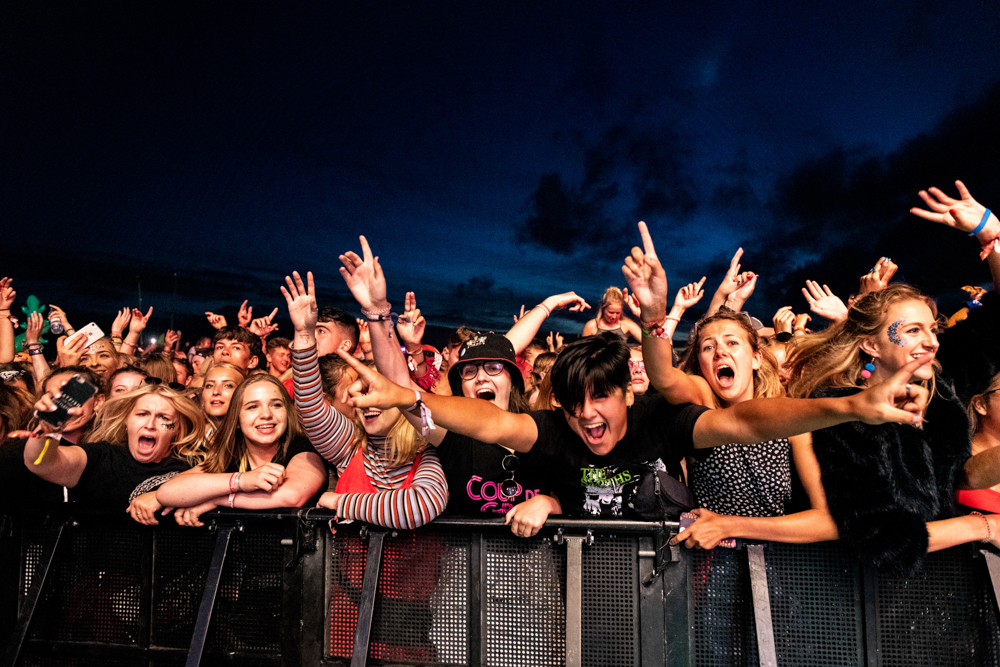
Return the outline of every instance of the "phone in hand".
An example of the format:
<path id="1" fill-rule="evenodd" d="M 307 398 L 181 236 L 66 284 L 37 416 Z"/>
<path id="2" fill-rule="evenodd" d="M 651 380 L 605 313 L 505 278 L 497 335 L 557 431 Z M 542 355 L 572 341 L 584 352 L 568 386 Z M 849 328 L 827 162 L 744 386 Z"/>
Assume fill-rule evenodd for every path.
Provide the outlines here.
<path id="1" fill-rule="evenodd" d="M 39 419 L 47 424 L 55 430 L 61 429 L 70 418 L 69 409 L 81 406 L 98 392 L 98 388 L 78 375 L 73 375 L 67 383 L 60 388 L 60 396 L 54 400 L 56 410 L 49 412 L 38 412 Z"/>
<path id="2" fill-rule="evenodd" d="M 92 322 L 87 325 L 70 336 L 65 341 L 64 346 L 67 346 L 78 337 L 85 336 L 84 348 L 88 347 L 99 339 L 104 337 L 104 333 L 96 323 Z"/>

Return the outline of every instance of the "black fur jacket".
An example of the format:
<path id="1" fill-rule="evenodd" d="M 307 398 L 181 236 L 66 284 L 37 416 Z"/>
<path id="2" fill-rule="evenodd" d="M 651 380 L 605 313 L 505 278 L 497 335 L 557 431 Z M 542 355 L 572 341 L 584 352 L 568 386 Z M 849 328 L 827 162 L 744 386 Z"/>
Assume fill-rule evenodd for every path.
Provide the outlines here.
<path id="1" fill-rule="evenodd" d="M 923 429 L 897 424 L 870 425 L 859 422 L 852 422 L 813 432 L 813 445 L 820 467 L 829 509 L 837 525 L 841 540 L 863 563 L 885 573 L 906 576 L 920 568 L 928 546 L 926 522 L 956 516 L 953 493 L 964 463 L 970 456 L 969 424 L 966 412 L 948 384 L 938 379 L 938 391 L 927 411 Z M 839 396 L 856 393 L 858 389 L 822 389 L 816 396 Z"/>

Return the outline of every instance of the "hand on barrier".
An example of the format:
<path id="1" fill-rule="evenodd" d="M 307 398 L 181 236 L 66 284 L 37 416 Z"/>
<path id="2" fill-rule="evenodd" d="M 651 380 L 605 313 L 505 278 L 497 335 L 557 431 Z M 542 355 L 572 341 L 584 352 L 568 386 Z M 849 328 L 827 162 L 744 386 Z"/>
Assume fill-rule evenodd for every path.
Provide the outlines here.
<path id="1" fill-rule="evenodd" d="M 505 524 L 510 525 L 513 534 L 522 537 L 531 537 L 537 534 L 544 524 L 549 515 L 561 513 L 561 506 L 556 498 L 540 494 L 515 506 L 506 515 Z"/>
<path id="2" fill-rule="evenodd" d="M 197 527 L 201 527 L 205 524 L 200 521 L 200 516 L 209 511 L 216 509 L 217 504 L 211 500 L 196 506 L 185 508 L 179 508 L 174 513 L 175 520 L 180 526 Z"/>
<path id="3" fill-rule="evenodd" d="M 126 510 L 134 520 L 143 525 L 158 525 L 157 512 L 163 509 L 162 515 L 167 514 L 175 508 L 164 508 L 162 504 L 157 501 L 155 491 L 146 493 L 142 494 L 133 499 Z"/>

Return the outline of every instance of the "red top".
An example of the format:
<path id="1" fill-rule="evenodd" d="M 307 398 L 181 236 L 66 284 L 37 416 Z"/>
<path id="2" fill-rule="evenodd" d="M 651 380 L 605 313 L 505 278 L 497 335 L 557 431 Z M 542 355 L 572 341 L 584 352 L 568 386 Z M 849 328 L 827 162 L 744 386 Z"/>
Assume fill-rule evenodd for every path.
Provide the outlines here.
<path id="1" fill-rule="evenodd" d="M 339 478 L 334 492 L 340 494 L 347 493 L 377 493 L 371 482 L 364 467 L 364 458 L 362 448 L 358 447 L 356 452 Z M 408 489 L 412 482 L 420 460 L 420 454 L 418 453 L 412 465 L 409 473 L 399 488 Z"/>

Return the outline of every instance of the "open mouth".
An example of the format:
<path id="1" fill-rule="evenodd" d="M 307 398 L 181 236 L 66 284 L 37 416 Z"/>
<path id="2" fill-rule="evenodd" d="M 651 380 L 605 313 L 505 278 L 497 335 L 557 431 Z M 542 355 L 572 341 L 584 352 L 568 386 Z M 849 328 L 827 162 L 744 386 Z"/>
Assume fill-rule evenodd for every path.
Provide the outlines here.
<path id="1" fill-rule="evenodd" d="M 496 393 L 488 388 L 480 388 L 477 392 L 477 398 L 483 399 L 489 401 L 493 401 L 496 397 Z"/>
<path id="2" fill-rule="evenodd" d="M 258 432 L 265 435 L 272 433 L 276 429 L 276 424 L 263 424 L 255 427 Z"/>
<path id="3" fill-rule="evenodd" d="M 607 427 L 606 423 L 591 425 L 592 426 L 581 425 L 583 432 L 591 442 L 596 443 L 601 441 L 606 431 Z"/>
<path id="4" fill-rule="evenodd" d="M 730 366 L 722 365 L 716 369 L 716 378 L 720 385 L 725 388 L 731 387 L 735 382 L 735 372 Z"/>
<path id="5" fill-rule="evenodd" d="M 363 414 L 364 420 L 367 422 L 373 422 L 382 414 L 381 410 L 371 408 L 366 410 Z"/>
<path id="6" fill-rule="evenodd" d="M 155 438 L 147 436 L 140 436 L 138 439 L 138 448 L 140 452 L 145 453 L 149 453 L 153 451 L 156 445 L 156 441 Z"/>

